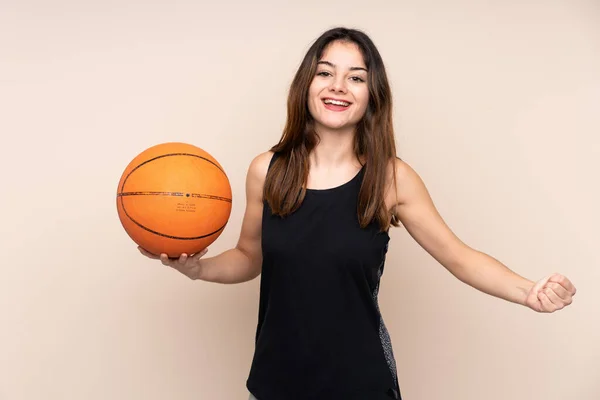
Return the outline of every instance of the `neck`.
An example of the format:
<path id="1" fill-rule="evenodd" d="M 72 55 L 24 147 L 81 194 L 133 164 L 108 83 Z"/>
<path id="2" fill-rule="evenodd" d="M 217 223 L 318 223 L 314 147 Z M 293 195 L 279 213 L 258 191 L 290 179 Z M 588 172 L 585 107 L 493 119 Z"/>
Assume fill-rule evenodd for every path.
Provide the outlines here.
<path id="1" fill-rule="evenodd" d="M 319 168 L 325 168 L 336 167 L 345 164 L 351 163 L 353 164 L 357 162 L 356 155 L 354 151 L 354 147 L 355 133 L 354 129 L 345 131 L 323 130 L 319 129 L 317 132 L 320 139 L 317 145 L 310 154 L 310 165 Z"/>

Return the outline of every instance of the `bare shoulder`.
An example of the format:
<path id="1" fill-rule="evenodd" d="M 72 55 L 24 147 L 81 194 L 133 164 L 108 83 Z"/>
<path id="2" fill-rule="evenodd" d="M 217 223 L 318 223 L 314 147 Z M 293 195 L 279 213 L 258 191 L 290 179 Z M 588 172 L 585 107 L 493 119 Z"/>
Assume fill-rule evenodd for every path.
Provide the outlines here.
<path id="1" fill-rule="evenodd" d="M 415 183 L 415 180 L 420 180 L 420 178 L 416 171 L 406 162 L 398 158 L 394 160 L 394 169 L 396 176 L 396 181 L 404 183 Z"/>
<path id="2" fill-rule="evenodd" d="M 247 175 L 248 183 L 259 184 L 261 187 L 264 183 L 271 159 L 272 159 L 274 153 L 271 151 L 268 151 L 261 153 L 254 157 L 249 166 Z"/>
<path id="3" fill-rule="evenodd" d="M 389 162 L 388 167 L 388 180 L 389 178 L 391 183 L 393 178 L 392 172 L 396 174 L 396 179 L 402 178 L 406 178 L 410 175 L 414 173 L 414 171 L 410 165 L 405 161 L 399 158 L 395 158 Z"/>
<path id="4" fill-rule="evenodd" d="M 387 175 L 387 182 L 388 192 L 386 198 L 386 202 L 390 208 L 403 204 L 417 192 L 421 192 L 426 189 L 419 175 L 407 162 L 402 160 L 399 158 L 395 158 L 389 162 L 386 177 Z"/>

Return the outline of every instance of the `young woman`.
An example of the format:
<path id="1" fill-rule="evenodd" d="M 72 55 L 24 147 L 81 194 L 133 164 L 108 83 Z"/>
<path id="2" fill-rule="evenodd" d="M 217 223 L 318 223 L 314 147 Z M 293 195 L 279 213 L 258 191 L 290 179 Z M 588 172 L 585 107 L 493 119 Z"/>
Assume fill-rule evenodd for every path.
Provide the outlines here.
<path id="1" fill-rule="evenodd" d="M 530 308 L 538 312 L 553 312 L 571 304 L 575 291 L 573 284 L 563 275 L 553 274 L 535 283 L 518 275 L 490 256 L 469 247 L 453 234 L 438 213 L 421 179 L 411 167 L 397 157 L 393 130 L 391 94 L 382 58 L 370 38 L 360 31 L 342 28 L 327 31 L 315 41 L 299 67 L 289 93 L 287 123 L 279 143 L 252 161 L 247 174 L 247 205 L 237 246 L 211 258 L 203 258 L 207 250 L 195 255 L 182 254 L 178 261 L 142 252 L 194 279 L 230 284 L 248 281 L 261 275 L 259 310 L 255 352 L 247 384 L 252 399 L 267 400 L 321 399 L 366 400 L 401 399 L 391 341 L 378 308 L 377 295 L 389 241 L 388 228 L 402 224 L 416 241 L 459 280 L 483 292 Z"/>

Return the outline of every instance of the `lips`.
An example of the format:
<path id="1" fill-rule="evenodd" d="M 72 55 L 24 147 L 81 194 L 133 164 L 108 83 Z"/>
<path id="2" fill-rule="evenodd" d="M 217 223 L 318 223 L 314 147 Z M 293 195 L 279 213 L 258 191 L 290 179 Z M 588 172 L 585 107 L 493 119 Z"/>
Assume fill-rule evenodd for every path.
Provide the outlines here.
<path id="1" fill-rule="evenodd" d="M 347 110 L 349 110 L 348 109 L 352 103 L 344 100 L 332 98 L 326 98 L 322 99 L 325 109 L 330 111 L 337 112 L 343 112 Z"/>
<path id="2" fill-rule="evenodd" d="M 352 103 L 345 100 L 334 98 L 327 97 L 322 99 L 323 103 L 326 105 L 336 106 L 341 107 L 347 107 L 351 105 Z"/>

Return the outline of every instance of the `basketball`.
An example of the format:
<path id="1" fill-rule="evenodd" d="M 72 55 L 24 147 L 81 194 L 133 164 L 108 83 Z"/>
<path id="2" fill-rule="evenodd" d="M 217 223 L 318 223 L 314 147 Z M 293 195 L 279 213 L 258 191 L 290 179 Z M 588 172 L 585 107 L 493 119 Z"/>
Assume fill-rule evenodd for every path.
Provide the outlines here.
<path id="1" fill-rule="evenodd" d="M 220 236 L 229 220 L 232 204 L 232 194 L 229 180 L 222 166 L 208 152 L 190 144 L 173 142 L 155 145 L 138 154 L 126 167 L 119 181 L 117 192 L 117 209 L 120 222 L 131 239 L 145 250 L 156 255 L 165 253 L 172 258 L 178 258 L 182 253 L 193 254 L 206 248 Z"/>

